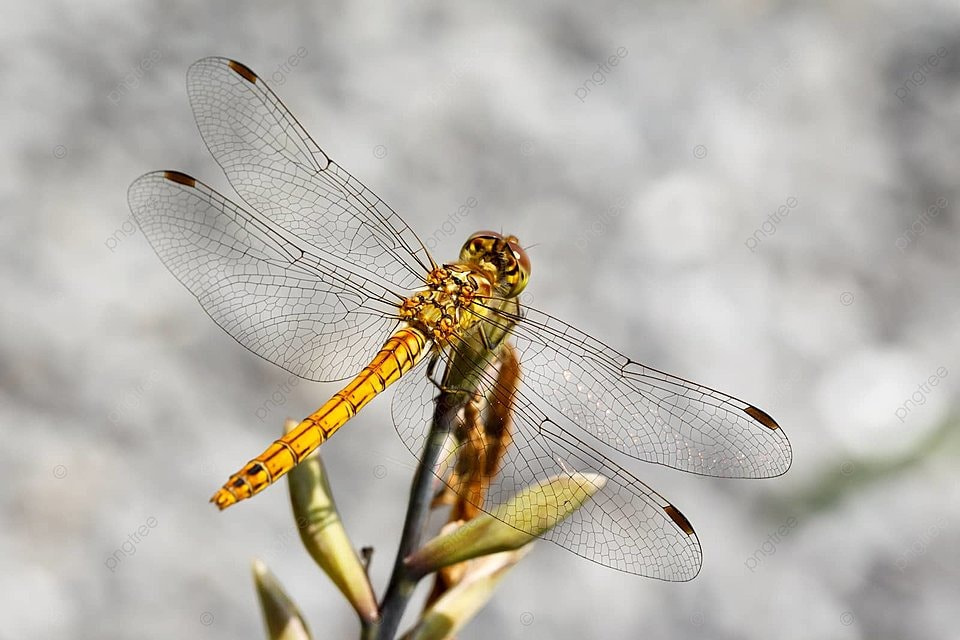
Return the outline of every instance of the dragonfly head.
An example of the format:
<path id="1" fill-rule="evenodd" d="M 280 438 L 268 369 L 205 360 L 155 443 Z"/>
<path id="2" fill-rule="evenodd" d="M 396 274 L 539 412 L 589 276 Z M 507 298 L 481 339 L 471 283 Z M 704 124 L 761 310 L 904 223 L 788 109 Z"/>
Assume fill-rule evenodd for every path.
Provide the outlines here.
<path id="1" fill-rule="evenodd" d="M 473 266 L 478 267 L 492 278 L 493 284 L 506 297 L 514 297 L 520 294 L 526 286 L 531 270 L 529 258 L 516 237 L 511 235 L 507 236 L 491 231 L 479 231 L 470 236 L 461 249 L 460 260 Z"/>

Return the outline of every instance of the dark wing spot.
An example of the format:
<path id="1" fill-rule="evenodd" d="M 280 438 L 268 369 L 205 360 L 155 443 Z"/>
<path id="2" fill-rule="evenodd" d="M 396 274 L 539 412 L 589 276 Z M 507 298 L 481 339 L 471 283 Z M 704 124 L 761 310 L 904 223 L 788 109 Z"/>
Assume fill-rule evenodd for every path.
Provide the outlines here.
<path id="1" fill-rule="evenodd" d="M 177 171 L 164 171 L 164 178 L 173 182 L 185 185 L 189 187 L 194 187 L 196 183 L 195 179 L 188 175 Z"/>
<path id="2" fill-rule="evenodd" d="M 230 60 L 227 65 L 238 74 L 254 85 L 258 79 L 257 75 L 248 67 L 239 62 L 232 60 Z"/>
<path id="3" fill-rule="evenodd" d="M 693 535 L 694 531 L 693 527 L 684 515 L 672 505 L 668 505 L 663 508 L 664 510 L 671 519 L 688 535 Z"/>
<path id="4" fill-rule="evenodd" d="M 779 426 L 773 418 L 763 411 L 755 407 L 750 406 L 743 410 L 748 415 L 771 430 L 775 430 L 779 429 Z"/>

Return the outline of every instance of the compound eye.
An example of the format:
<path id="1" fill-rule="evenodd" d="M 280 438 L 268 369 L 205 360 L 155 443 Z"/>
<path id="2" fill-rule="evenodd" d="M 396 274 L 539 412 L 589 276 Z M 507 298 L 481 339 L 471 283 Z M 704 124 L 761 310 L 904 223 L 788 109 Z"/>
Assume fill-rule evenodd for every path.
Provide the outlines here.
<path id="1" fill-rule="evenodd" d="M 478 231 L 468 237 L 461 250 L 461 259 L 471 259 L 475 260 L 480 258 L 492 247 L 503 241 L 503 236 L 497 232 L 489 231 Z"/>
<path id="2" fill-rule="evenodd" d="M 498 240 L 503 238 L 502 234 L 494 231 L 482 230 L 483 231 L 478 231 L 470 235 L 467 241 L 468 243 L 476 239 L 491 239 Z"/>
<path id="3" fill-rule="evenodd" d="M 497 232 L 484 230 L 473 233 L 468 239 L 465 245 L 470 247 L 475 251 L 481 251 L 489 247 L 497 245 L 504 237 Z"/>
<path id="4" fill-rule="evenodd" d="M 526 252 L 515 239 L 508 239 L 508 245 L 523 272 L 527 276 L 529 276 L 531 269 L 531 265 L 528 254 Z"/>

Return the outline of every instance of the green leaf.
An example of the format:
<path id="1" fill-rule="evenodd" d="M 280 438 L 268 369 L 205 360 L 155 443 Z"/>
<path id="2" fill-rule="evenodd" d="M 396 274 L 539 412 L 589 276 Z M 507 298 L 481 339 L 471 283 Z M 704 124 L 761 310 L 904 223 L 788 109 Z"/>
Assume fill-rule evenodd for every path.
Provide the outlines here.
<path id="1" fill-rule="evenodd" d="M 348 537 L 335 505 L 322 461 L 318 455 L 312 455 L 295 467 L 288 475 L 291 501 L 298 530 L 304 545 L 312 557 L 339 589 L 354 608 L 362 621 L 367 622 L 377 621 L 379 615 L 376 600 L 365 569 Z"/>
<path id="2" fill-rule="evenodd" d="M 437 600 L 424 614 L 416 626 L 404 636 L 404 640 L 440 640 L 452 637 L 490 600 L 496 587 L 508 571 L 520 561 L 533 547 L 527 546 L 518 550 L 494 554 L 471 561 L 470 568 L 462 581 L 453 587 Z"/>
<path id="3" fill-rule="evenodd" d="M 553 477 L 538 484 L 529 486 L 489 514 L 483 513 L 454 531 L 436 537 L 406 559 L 406 564 L 415 575 L 422 576 L 446 566 L 488 554 L 518 549 L 531 542 L 573 513 L 605 485 L 607 479 L 597 474 L 572 473 Z"/>
<path id="4" fill-rule="evenodd" d="M 286 593 L 275 577 L 260 560 L 255 560 L 253 564 L 253 574 L 257 592 L 270 640 L 310 640 L 310 633 L 296 605 Z"/>

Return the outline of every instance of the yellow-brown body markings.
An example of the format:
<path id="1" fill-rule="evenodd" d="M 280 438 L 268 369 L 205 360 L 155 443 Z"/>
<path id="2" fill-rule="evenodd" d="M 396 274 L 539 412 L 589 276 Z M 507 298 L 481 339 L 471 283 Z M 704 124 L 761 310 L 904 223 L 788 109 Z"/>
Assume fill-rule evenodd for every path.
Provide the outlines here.
<path id="1" fill-rule="evenodd" d="M 317 448 L 378 394 L 412 368 L 425 354 L 429 340 L 423 331 L 411 326 L 402 328 L 392 335 L 363 371 L 319 409 L 301 422 L 298 426 L 273 443 L 262 453 L 233 475 L 210 500 L 222 509 L 258 493 L 281 477 Z"/>
<path id="2" fill-rule="evenodd" d="M 530 269 L 525 257 L 512 260 L 515 239 L 494 238 L 482 232 L 470 237 L 461 252 L 461 262 L 433 268 L 425 278 L 426 286 L 406 299 L 399 307 L 398 317 L 407 324 L 395 332 L 371 361 L 355 378 L 325 404 L 233 475 L 211 499 L 221 510 L 258 493 L 281 477 L 317 448 L 376 396 L 409 371 L 429 353 L 444 348 L 454 339 L 462 337 L 486 314 L 483 305 L 475 305 L 476 300 L 487 300 L 493 295 L 514 297 L 523 289 Z M 505 263 L 503 252 L 510 252 Z"/>

